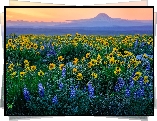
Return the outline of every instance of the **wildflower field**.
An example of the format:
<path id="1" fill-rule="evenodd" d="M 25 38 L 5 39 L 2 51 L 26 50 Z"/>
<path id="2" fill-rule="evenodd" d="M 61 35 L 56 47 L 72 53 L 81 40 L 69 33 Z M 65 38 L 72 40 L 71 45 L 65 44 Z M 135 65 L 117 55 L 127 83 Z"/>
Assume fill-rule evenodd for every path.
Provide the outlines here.
<path id="1" fill-rule="evenodd" d="M 66 34 L 68 35 L 56 35 L 52 36 L 38 35 L 21 35 L 7 36 L 6 39 L 6 94 L 6 114 L 9 115 L 74 115 L 124 115 L 154 115 L 154 101 L 153 97 L 154 73 L 153 44 L 153 35 L 128 35 L 110 36 L 88 35 L 82 35 L 76 32 L 76 35 Z"/>

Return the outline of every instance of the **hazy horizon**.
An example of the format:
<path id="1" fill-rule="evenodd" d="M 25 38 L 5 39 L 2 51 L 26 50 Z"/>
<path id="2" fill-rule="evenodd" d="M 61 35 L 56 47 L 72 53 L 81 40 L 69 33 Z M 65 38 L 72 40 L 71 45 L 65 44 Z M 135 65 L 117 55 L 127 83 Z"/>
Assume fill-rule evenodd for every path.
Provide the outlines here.
<path id="1" fill-rule="evenodd" d="M 92 35 L 106 35 L 104 36 L 111 35 L 122 35 L 120 34 L 127 35 L 143 34 L 152 35 L 153 33 L 153 31 L 152 27 L 148 27 L 144 26 L 142 27 L 104 27 L 106 28 L 102 27 L 59 27 L 39 28 L 15 28 L 7 27 L 6 31 L 6 35 L 10 35 L 8 34 L 14 33 L 18 35 L 23 34 L 35 34 L 40 35 L 38 34 L 53 35 L 60 35 L 71 34 L 73 35 L 77 33 L 81 34 Z"/>

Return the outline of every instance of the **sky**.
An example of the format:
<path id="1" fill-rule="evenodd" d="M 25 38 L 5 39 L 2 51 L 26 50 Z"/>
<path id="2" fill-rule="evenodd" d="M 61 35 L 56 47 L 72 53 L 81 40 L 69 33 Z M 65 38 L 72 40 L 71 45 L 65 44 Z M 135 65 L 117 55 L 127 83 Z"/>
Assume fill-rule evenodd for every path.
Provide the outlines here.
<path id="1" fill-rule="evenodd" d="M 131 20 L 153 20 L 153 9 L 151 8 L 7 8 L 6 11 L 6 20 L 10 20 L 14 21 L 18 20 L 31 21 L 36 21 L 41 22 L 39 21 L 48 22 L 52 21 L 57 22 L 64 22 L 67 20 L 74 20 L 81 19 L 92 18 L 96 16 L 97 14 L 101 13 L 105 13 L 111 17 L 114 18 L 119 18 Z"/>
<path id="2" fill-rule="evenodd" d="M 149 8 L 131 8 L 119 9 L 113 8 L 115 9 L 110 8 L 106 8 L 88 9 L 65 8 L 60 8 L 56 9 L 52 8 L 43 9 L 37 8 L 7 8 L 6 13 L 6 20 L 11 20 L 13 21 L 20 20 L 32 22 L 30 21 L 36 21 L 41 22 L 39 21 L 48 22 L 52 22 L 50 21 L 59 22 L 64 22 L 67 20 L 72 20 L 94 18 L 97 14 L 101 13 L 105 13 L 109 15 L 110 17 L 115 18 L 119 18 L 133 20 L 153 20 L 153 9 Z M 57 6 L 57 4 L 52 4 L 36 2 L 32 2 L 14 1 L 10 1 L 10 6 L 24 6 L 22 5 L 29 6 Z M 137 1 L 135 2 L 122 2 L 111 4 L 104 4 L 104 6 L 147 6 L 147 1 Z"/>

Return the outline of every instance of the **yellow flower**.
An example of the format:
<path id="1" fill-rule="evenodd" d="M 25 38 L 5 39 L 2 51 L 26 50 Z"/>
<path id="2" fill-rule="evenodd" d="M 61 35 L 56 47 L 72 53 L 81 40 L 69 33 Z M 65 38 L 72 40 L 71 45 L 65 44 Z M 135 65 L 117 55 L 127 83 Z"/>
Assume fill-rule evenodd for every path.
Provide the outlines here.
<path id="1" fill-rule="evenodd" d="M 56 44 L 52 43 L 52 47 L 53 46 Z"/>
<path id="2" fill-rule="evenodd" d="M 120 73 L 121 71 L 120 67 L 116 67 L 115 71 L 114 72 L 116 75 Z"/>
<path id="3" fill-rule="evenodd" d="M 41 46 L 40 49 L 43 50 L 44 50 L 44 46 Z"/>
<path id="4" fill-rule="evenodd" d="M 86 58 L 89 58 L 90 57 L 90 53 L 87 53 L 86 56 Z"/>
<path id="5" fill-rule="evenodd" d="M 13 63 L 9 65 L 8 68 L 12 70 L 13 70 L 14 64 Z"/>
<path id="6" fill-rule="evenodd" d="M 73 61 L 73 64 L 76 65 L 77 63 L 77 61 Z"/>
<path id="7" fill-rule="evenodd" d="M 12 49 L 15 50 L 16 50 L 16 46 L 14 45 L 12 45 Z"/>
<path id="8" fill-rule="evenodd" d="M 108 42 L 104 42 L 105 47 L 106 46 L 109 46 L 109 43 Z"/>
<path id="9" fill-rule="evenodd" d="M 147 42 L 148 45 L 150 45 L 150 42 Z"/>
<path id="10" fill-rule="evenodd" d="M 85 61 L 85 57 L 83 57 L 82 60 L 82 62 Z"/>
<path id="11" fill-rule="evenodd" d="M 154 58 L 149 58 L 150 61 L 154 60 L 152 59 Z"/>
<path id="12" fill-rule="evenodd" d="M 23 49 L 23 47 L 20 47 L 20 51 L 24 50 Z"/>
<path id="13" fill-rule="evenodd" d="M 110 53 L 109 56 L 109 58 L 112 58 L 113 57 L 113 53 Z"/>
<path id="14" fill-rule="evenodd" d="M 139 77 L 143 74 L 141 72 L 137 72 L 136 71 L 135 76 L 139 76 Z"/>
<path id="15" fill-rule="evenodd" d="M 24 64 L 29 64 L 29 61 L 28 60 L 24 60 Z"/>
<path id="16" fill-rule="evenodd" d="M 92 72 L 91 76 L 92 74 L 92 77 L 97 78 L 98 75 L 96 73 Z"/>
<path id="17" fill-rule="evenodd" d="M 40 55 L 40 52 L 36 52 L 37 55 Z"/>
<path id="18" fill-rule="evenodd" d="M 140 78 L 138 77 L 141 77 L 142 73 L 140 72 L 136 72 L 134 78 L 132 79 L 136 81 Z"/>
<path id="19" fill-rule="evenodd" d="M 78 59 L 76 58 L 74 58 L 73 64 L 76 65 L 78 63 Z"/>
<path id="20" fill-rule="evenodd" d="M 133 44 L 131 43 L 129 43 L 129 47 L 132 47 Z"/>
<path id="21" fill-rule="evenodd" d="M 121 52 L 117 52 L 117 56 L 122 56 Z"/>
<path id="22" fill-rule="evenodd" d="M 16 71 L 11 74 L 12 78 L 18 73 Z"/>
<path id="23" fill-rule="evenodd" d="M 23 77 L 24 76 L 26 72 L 20 72 L 20 76 Z"/>
<path id="24" fill-rule="evenodd" d="M 113 56 L 112 58 L 110 58 L 109 62 L 111 63 L 109 64 L 114 64 L 115 61 Z"/>
<path id="25" fill-rule="evenodd" d="M 32 43 L 30 45 L 32 49 L 34 46 L 34 44 Z"/>
<path id="26" fill-rule="evenodd" d="M 121 68 L 120 67 L 116 67 L 116 71 L 121 71 Z"/>
<path id="27" fill-rule="evenodd" d="M 36 66 L 31 66 L 31 71 L 35 71 L 36 70 Z"/>
<path id="28" fill-rule="evenodd" d="M 28 43 L 26 46 L 26 49 L 30 49 L 31 47 Z"/>
<path id="29" fill-rule="evenodd" d="M 89 62 L 88 65 L 89 69 L 90 68 L 93 66 L 92 62 Z"/>
<path id="30" fill-rule="evenodd" d="M 30 71 L 30 67 L 27 66 L 25 69 L 26 72 Z"/>
<path id="31" fill-rule="evenodd" d="M 118 50 L 117 48 L 113 48 L 113 52 L 115 53 L 119 51 Z"/>
<path id="32" fill-rule="evenodd" d="M 40 70 L 38 73 L 39 76 L 43 76 L 44 74 L 44 72 Z"/>
<path id="33" fill-rule="evenodd" d="M 115 60 L 115 64 L 120 64 L 120 60 Z"/>
<path id="34" fill-rule="evenodd" d="M 97 59 L 97 61 L 101 62 L 100 61 L 102 60 L 100 54 L 98 54 Z"/>
<path id="35" fill-rule="evenodd" d="M 76 47 L 78 44 L 77 42 L 73 42 L 72 45 Z"/>
<path id="36" fill-rule="evenodd" d="M 131 65 L 129 63 L 127 67 L 130 68 Z"/>
<path id="37" fill-rule="evenodd" d="M 62 70 L 64 66 L 64 64 L 60 64 L 59 66 L 60 70 Z"/>
<path id="38" fill-rule="evenodd" d="M 29 65 L 29 64 L 28 60 L 24 60 L 25 67 L 28 67 Z"/>
<path id="39" fill-rule="evenodd" d="M 76 73 L 77 72 L 77 68 L 73 68 L 73 73 Z"/>
<path id="40" fill-rule="evenodd" d="M 77 80 L 82 80 L 83 78 L 83 77 L 82 73 L 78 73 L 77 76 Z"/>
<path id="41" fill-rule="evenodd" d="M 7 43 L 6 45 L 6 49 L 8 49 L 9 45 Z"/>
<path id="42" fill-rule="evenodd" d="M 148 56 L 144 53 L 143 57 L 146 58 L 148 58 Z"/>
<path id="43" fill-rule="evenodd" d="M 135 81 L 137 81 L 139 78 L 140 77 L 136 76 L 132 79 Z"/>
<path id="44" fill-rule="evenodd" d="M 51 63 L 49 65 L 49 70 L 55 69 L 55 64 Z"/>
<path id="45" fill-rule="evenodd" d="M 64 60 L 63 56 L 59 56 L 58 59 L 59 61 L 63 61 Z"/>
<path id="46" fill-rule="evenodd" d="M 12 39 L 8 39 L 8 43 L 12 43 Z"/>
<path id="47" fill-rule="evenodd" d="M 144 76 L 144 82 L 145 84 L 149 82 L 148 77 L 149 76 Z"/>
<path id="48" fill-rule="evenodd" d="M 136 60 L 134 59 L 130 59 L 130 64 L 134 64 Z"/>
<path id="49" fill-rule="evenodd" d="M 92 58 L 90 62 L 94 65 L 93 66 L 97 63 L 97 60 L 93 59 Z"/>
<path id="50" fill-rule="evenodd" d="M 108 62 L 104 61 L 104 65 L 108 64 L 106 63 Z"/>
<path id="51" fill-rule="evenodd" d="M 74 58 L 74 61 L 78 61 L 78 59 L 76 58 Z"/>
<path id="52" fill-rule="evenodd" d="M 38 46 L 37 44 L 34 44 L 33 47 L 35 50 L 39 47 Z"/>

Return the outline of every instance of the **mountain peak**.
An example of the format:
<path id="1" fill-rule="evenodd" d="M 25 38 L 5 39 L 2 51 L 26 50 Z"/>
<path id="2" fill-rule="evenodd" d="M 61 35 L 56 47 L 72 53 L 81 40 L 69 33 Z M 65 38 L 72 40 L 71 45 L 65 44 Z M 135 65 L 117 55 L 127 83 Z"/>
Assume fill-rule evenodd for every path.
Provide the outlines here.
<path id="1" fill-rule="evenodd" d="M 100 13 L 95 17 L 94 18 L 106 20 L 106 19 L 110 19 L 112 18 L 108 16 L 108 15 L 104 13 Z"/>

